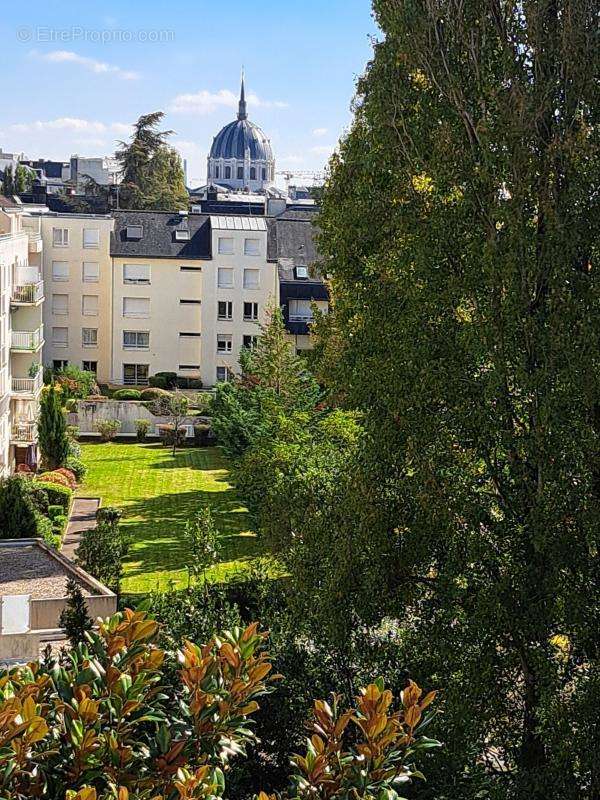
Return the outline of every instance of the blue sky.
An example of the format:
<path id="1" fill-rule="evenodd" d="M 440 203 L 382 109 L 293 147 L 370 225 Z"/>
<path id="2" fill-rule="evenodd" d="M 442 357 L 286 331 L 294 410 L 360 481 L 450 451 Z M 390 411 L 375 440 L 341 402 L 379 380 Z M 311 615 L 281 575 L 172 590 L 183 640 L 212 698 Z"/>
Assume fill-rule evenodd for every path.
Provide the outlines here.
<path id="1" fill-rule="evenodd" d="M 30 0 L 27 4 L 5 3 L 1 19 L 3 83 L 14 88 L 0 108 L 0 148 L 10 152 L 25 152 L 27 156 L 66 159 L 72 154 L 101 155 L 113 153 L 116 139 L 128 138 L 129 124 L 141 114 L 156 110 L 167 111 L 165 126 L 177 131 L 171 140 L 188 162 L 188 183 L 196 186 L 204 180 L 206 155 L 216 131 L 235 116 L 241 65 L 245 67 L 249 117 L 263 128 L 272 141 L 279 170 L 320 170 L 351 120 L 350 106 L 356 82 L 371 54 L 371 37 L 377 34 L 368 0 L 225 0 L 182 0 L 177 3 L 155 0 L 87 0 Z"/>

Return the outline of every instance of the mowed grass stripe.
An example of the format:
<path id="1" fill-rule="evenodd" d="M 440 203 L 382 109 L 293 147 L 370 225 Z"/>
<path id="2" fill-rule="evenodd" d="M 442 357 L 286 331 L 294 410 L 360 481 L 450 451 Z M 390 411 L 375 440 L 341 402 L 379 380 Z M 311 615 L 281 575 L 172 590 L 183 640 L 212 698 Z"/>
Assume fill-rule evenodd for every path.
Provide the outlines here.
<path id="1" fill-rule="evenodd" d="M 221 546 L 220 562 L 208 573 L 209 580 L 221 581 L 246 570 L 253 559 L 263 554 L 260 542 L 248 527 L 248 514 L 229 483 L 226 461 L 217 448 L 185 448 L 172 455 L 170 450 L 154 443 L 135 443 L 82 444 L 82 457 L 89 472 L 77 494 L 84 496 L 99 496 L 103 506 L 113 505 L 123 509 L 123 524 L 131 540 L 130 551 L 124 567 L 123 593 L 139 594 L 167 590 L 172 583 L 179 588 L 187 585 L 187 554 L 183 538 L 183 529 L 187 521 L 202 504 L 209 504 L 213 510 L 219 530 Z"/>

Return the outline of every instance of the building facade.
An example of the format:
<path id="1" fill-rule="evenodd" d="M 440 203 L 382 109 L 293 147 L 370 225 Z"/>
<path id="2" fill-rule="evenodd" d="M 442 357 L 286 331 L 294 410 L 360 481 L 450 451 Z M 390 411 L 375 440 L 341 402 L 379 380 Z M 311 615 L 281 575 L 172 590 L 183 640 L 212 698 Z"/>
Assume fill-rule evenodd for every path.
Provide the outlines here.
<path id="1" fill-rule="evenodd" d="M 42 239 L 37 222 L 23 214 L 22 206 L 7 198 L 0 197 L 0 475 L 10 474 L 20 463 L 34 468 L 38 460 L 37 435 L 37 419 L 39 412 L 39 398 L 43 382 L 42 353 L 44 338 L 42 311 L 44 300 L 44 287 L 42 275 Z"/>

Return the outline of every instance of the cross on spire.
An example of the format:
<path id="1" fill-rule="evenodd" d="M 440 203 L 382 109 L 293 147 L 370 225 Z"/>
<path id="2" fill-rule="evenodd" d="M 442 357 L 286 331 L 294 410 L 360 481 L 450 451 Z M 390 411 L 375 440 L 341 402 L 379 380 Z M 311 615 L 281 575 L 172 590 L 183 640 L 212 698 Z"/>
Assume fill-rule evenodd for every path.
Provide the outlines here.
<path id="1" fill-rule="evenodd" d="M 244 69 L 242 66 L 241 81 L 241 87 L 239 104 L 238 111 L 238 120 L 243 120 L 247 119 L 247 115 L 245 95 L 244 76 Z"/>

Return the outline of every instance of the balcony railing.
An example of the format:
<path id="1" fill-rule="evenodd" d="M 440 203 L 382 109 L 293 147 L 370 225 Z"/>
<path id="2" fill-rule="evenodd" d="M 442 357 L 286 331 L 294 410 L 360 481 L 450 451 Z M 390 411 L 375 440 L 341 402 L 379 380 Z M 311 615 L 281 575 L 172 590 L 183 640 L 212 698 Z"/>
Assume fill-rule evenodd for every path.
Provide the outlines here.
<path id="1" fill-rule="evenodd" d="M 312 312 L 302 312 L 298 313 L 289 313 L 289 321 L 296 322 L 308 322 L 313 321 L 313 316 Z"/>
<path id="2" fill-rule="evenodd" d="M 43 375 L 41 369 L 35 377 L 12 377 L 12 394 L 18 394 L 35 395 L 40 391 L 43 385 Z"/>
<path id="3" fill-rule="evenodd" d="M 37 329 L 32 331 L 19 331 L 13 330 L 11 337 L 11 349 L 19 351 L 36 351 L 43 345 L 43 326 L 41 326 Z"/>
<path id="4" fill-rule="evenodd" d="M 37 303 L 43 299 L 43 293 L 44 289 L 42 280 L 36 282 L 13 286 L 12 295 L 12 302 L 22 304 L 33 304 Z"/>
<path id="5" fill-rule="evenodd" d="M 37 437 L 37 429 L 36 422 L 30 420 L 20 421 L 18 420 L 13 422 L 11 430 L 11 441 L 15 443 L 31 444 L 35 442 Z"/>

